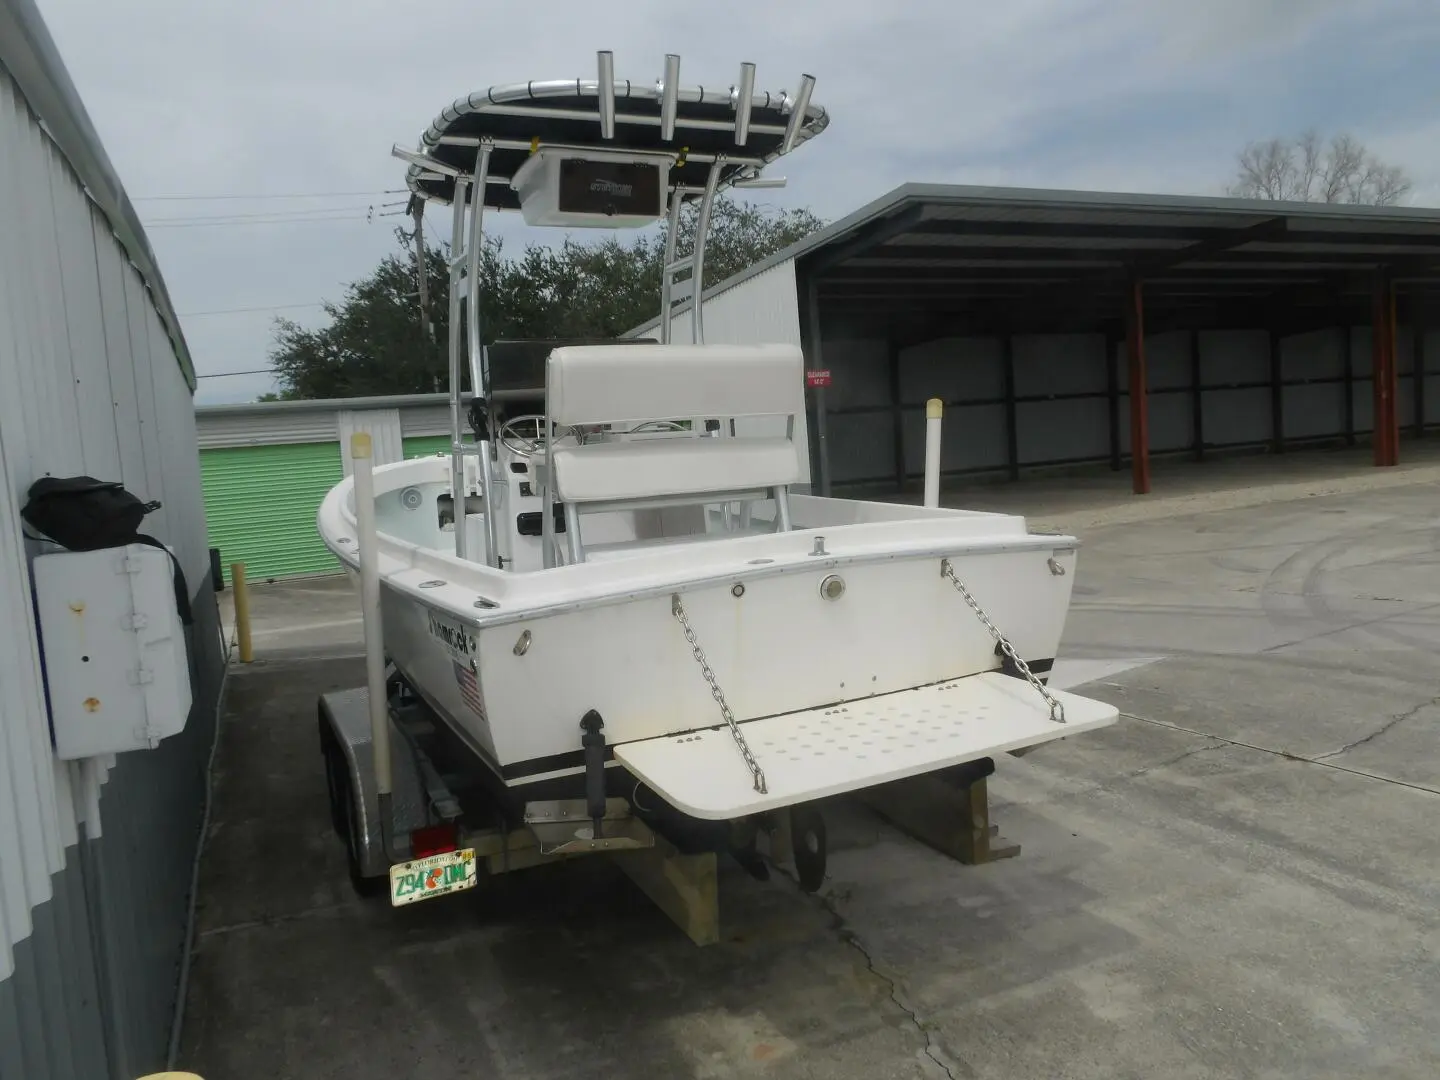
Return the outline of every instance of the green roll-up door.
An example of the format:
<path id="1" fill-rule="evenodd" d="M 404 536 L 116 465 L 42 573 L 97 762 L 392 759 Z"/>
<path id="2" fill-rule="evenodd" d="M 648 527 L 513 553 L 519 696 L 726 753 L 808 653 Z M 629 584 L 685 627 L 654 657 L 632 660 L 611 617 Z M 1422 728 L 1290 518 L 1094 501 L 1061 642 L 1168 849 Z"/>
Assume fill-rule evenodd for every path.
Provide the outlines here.
<path id="1" fill-rule="evenodd" d="M 450 451 L 450 437 L 446 435 L 418 436 L 405 437 L 402 442 L 402 451 L 406 459 L 431 455 Z"/>
<path id="2" fill-rule="evenodd" d="M 245 562 L 247 579 L 252 582 L 342 569 L 338 560 L 321 542 L 316 526 L 316 513 L 327 492 L 344 477 L 341 450 L 338 442 L 203 449 L 201 453 L 202 477 L 210 546 L 219 548 L 227 585 L 230 580 L 230 563 Z"/>

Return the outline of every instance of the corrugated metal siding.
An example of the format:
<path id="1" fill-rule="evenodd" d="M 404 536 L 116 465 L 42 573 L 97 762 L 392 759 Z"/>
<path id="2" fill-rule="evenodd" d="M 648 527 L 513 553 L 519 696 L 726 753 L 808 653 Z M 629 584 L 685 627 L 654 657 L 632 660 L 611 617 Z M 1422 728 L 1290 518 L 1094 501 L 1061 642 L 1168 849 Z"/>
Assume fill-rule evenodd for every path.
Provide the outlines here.
<path id="1" fill-rule="evenodd" d="M 440 404 L 405 408 L 400 411 L 400 420 L 403 434 L 407 439 L 411 437 L 448 435 L 450 431 L 450 414 L 448 404 Z M 468 429 L 462 424 L 462 433 Z"/>
<path id="2" fill-rule="evenodd" d="M 794 261 L 788 259 L 761 273 L 744 280 L 704 301 L 704 336 L 706 343 L 749 344 L 801 344 L 799 308 Z M 671 318 L 671 341 L 688 344 L 691 340 L 691 316 L 688 307 Z M 639 336 L 658 340 L 660 335 L 658 327 Z"/>
<path id="3" fill-rule="evenodd" d="M 197 415 L 197 441 L 201 449 L 236 446 L 251 446 L 336 441 L 339 435 L 336 411 L 277 411 L 270 413 L 213 414 L 202 411 Z"/>
<path id="4" fill-rule="evenodd" d="M 746 278 L 703 302 L 704 339 L 707 344 L 801 344 L 799 304 L 794 260 L 787 259 L 752 277 Z M 801 449 L 801 485 L 810 483 L 810 457 L 807 416 L 797 417 L 794 437 Z M 689 343 L 692 339 L 691 313 L 688 308 L 671 318 L 672 343 Z M 737 430 L 746 434 L 783 434 L 783 421 L 754 419 L 737 424 Z M 638 336 L 660 340 L 659 327 Z"/>
<path id="5" fill-rule="evenodd" d="M 202 450 L 201 465 L 211 547 L 219 547 L 227 583 L 232 562 L 245 562 L 248 581 L 338 571 L 341 566 L 320 540 L 315 519 L 321 502 L 330 489 L 343 478 L 341 451 L 338 441 L 324 444 L 275 445 Z"/>
<path id="6" fill-rule="evenodd" d="M 348 477 L 353 472 L 353 461 L 351 453 L 351 436 L 358 432 L 369 432 L 372 440 L 372 459 L 375 466 L 401 460 L 403 452 L 400 411 L 393 409 L 340 410 L 337 417 L 344 475 Z"/>
<path id="7" fill-rule="evenodd" d="M 163 1067 L 209 744 L 224 661 L 211 591 L 190 388 L 149 289 L 5 72 L 0 70 L 0 376 L 0 622 L 10 630 L 0 657 L 0 1077 L 133 1077 Z M 153 751 L 65 764 L 53 760 L 27 562 L 42 546 L 23 541 L 18 510 L 35 478 L 82 473 L 121 480 L 140 497 L 163 502 L 146 527 L 175 548 L 195 597 L 197 620 L 191 650 L 196 703 L 185 732 Z"/>

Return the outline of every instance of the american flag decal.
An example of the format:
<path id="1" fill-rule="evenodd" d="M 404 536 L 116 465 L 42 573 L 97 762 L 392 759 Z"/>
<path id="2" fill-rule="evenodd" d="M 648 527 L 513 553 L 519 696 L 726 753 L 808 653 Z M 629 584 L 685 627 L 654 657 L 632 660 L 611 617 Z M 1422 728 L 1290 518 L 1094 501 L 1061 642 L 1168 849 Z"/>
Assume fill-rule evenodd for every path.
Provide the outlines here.
<path id="1" fill-rule="evenodd" d="M 475 674 L 469 665 L 452 660 L 452 664 L 461 694 L 467 705 L 480 717 L 484 719 L 485 715 Z"/>

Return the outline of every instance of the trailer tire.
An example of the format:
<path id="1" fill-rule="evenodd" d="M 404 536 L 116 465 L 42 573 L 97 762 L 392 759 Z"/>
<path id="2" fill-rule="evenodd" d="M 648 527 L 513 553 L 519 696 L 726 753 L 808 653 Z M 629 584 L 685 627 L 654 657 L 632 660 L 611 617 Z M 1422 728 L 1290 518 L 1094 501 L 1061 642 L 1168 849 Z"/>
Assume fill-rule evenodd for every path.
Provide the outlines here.
<path id="1" fill-rule="evenodd" d="M 322 716 L 320 723 L 320 739 L 326 779 L 332 825 L 336 834 L 345 844 L 347 869 L 353 891 L 362 898 L 369 898 L 380 894 L 387 884 L 385 878 L 362 876 L 359 854 L 360 847 L 354 799 L 354 789 L 349 770 L 348 762 L 333 732 Z"/>
<path id="2" fill-rule="evenodd" d="M 347 828 L 347 817 L 344 802 L 347 797 L 348 781 L 348 767 L 335 735 L 322 716 L 320 723 L 320 741 L 332 827 L 336 836 L 348 843 Z"/>

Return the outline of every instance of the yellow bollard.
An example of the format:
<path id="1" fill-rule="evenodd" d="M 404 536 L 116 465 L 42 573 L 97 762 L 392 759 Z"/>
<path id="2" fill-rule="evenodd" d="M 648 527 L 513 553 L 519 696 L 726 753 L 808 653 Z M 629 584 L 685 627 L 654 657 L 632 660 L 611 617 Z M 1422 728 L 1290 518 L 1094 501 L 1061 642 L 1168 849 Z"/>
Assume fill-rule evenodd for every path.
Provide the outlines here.
<path id="1" fill-rule="evenodd" d="M 240 663 L 249 664 L 253 658 L 248 599 L 244 562 L 231 563 L 231 582 L 234 598 L 234 604 Z"/>

